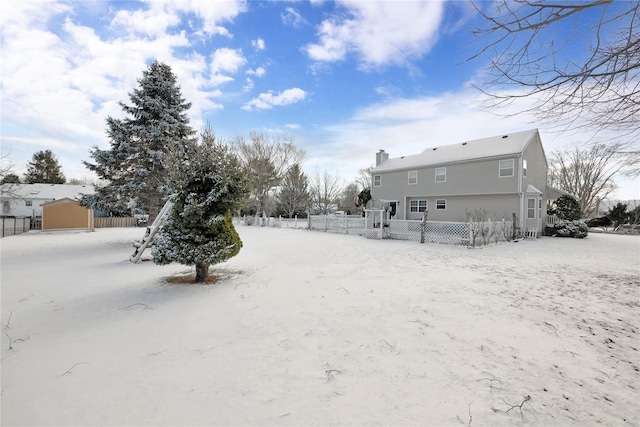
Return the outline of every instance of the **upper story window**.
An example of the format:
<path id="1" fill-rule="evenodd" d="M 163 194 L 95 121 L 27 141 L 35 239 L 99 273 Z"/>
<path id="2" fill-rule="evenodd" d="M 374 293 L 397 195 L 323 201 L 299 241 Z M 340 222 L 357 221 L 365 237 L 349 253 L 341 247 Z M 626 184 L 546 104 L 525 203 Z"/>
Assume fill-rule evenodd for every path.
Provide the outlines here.
<path id="1" fill-rule="evenodd" d="M 445 182 L 446 180 L 446 167 L 440 167 L 435 169 L 435 182 Z"/>
<path id="2" fill-rule="evenodd" d="M 446 210 L 446 199 L 437 199 L 436 202 L 436 210 Z"/>
<path id="3" fill-rule="evenodd" d="M 523 172 L 523 177 L 526 177 L 527 175 L 527 160 L 523 160 L 522 165 Z"/>
<path id="4" fill-rule="evenodd" d="M 381 175 L 374 175 L 373 178 L 373 186 L 376 187 L 380 187 L 381 185 Z"/>
<path id="5" fill-rule="evenodd" d="M 500 160 L 499 163 L 499 176 L 502 177 L 509 177 L 514 176 L 514 162 L 513 158 L 508 160 Z"/>
<path id="6" fill-rule="evenodd" d="M 410 185 L 414 185 L 418 183 L 417 171 L 409 171 L 408 174 L 408 184 Z"/>
<path id="7" fill-rule="evenodd" d="M 25 202 L 25 206 L 30 207 L 32 206 L 32 200 L 26 200 Z"/>

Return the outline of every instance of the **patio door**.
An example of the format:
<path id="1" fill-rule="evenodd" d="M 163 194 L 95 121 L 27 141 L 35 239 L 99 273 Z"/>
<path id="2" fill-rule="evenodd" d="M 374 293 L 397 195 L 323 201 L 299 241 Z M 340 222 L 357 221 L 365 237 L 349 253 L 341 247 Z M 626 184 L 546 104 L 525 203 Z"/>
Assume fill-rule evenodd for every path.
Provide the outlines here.
<path id="1" fill-rule="evenodd" d="M 389 204 L 389 215 L 390 219 L 397 219 L 397 214 L 398 202 L 396 201 L 390 201 Z"/>

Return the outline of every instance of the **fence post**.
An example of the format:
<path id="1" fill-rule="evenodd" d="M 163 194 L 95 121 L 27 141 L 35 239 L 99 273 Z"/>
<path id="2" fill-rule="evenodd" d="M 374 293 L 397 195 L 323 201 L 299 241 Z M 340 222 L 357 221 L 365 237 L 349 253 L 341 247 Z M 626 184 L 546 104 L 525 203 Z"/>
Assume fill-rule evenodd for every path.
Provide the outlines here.
<path id="1" fill-rule="evenodd" d="M 469 237 L 472 247 L 475 247 L 475 239 L 473 233 L 473 224 L 471 220 L 471 218 L 469 218 Z"/>
<path id="2" fill-rule="evenodd" d="M 296 229 L 298 228 L 297 225 L 298 216 L 296 215 L 295 214 L 294 221 L 294 228 Z"/>
<path id="3" fill-rule="evenodd" d="M 345 214 L 345 234 L 348 234 L 348 215 Z"/>

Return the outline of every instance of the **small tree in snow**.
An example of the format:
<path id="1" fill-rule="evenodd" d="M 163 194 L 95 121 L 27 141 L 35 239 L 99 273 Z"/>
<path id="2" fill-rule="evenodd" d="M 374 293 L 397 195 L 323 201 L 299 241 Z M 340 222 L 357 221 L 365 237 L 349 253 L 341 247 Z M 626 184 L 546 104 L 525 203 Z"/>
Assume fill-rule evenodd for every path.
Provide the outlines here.
<path id="1" fill-rule="evenodd" d="M 167 264 L 174 261 L 186 265 L 196 265 L 196 283 L 207 280 L 209 266 L 222 262 L 238 254 L 243 245 L 232 223 L 231 211 L 239 207 L 248 194 L 248 184 L 245 172 L 236 156 L 224 145 L 216 141 L 213 131 L 208 125 L 201 134 L 202 140 L 200 144 L 194 141 L 188 142 L 183 148 L 172 151 L 167 160 L 170 183 L 173 194 L 171 198 L 174 204 L 162 230 L 158 236 L 152 252 L 155 264 Z"/>
<path id="2" fill-rule="evenodd" d="M 627 222 L 629 215 L 627 211 L 628 205 L 619 201 L 618 203 L 610 208 L 608 214 L 607 212 L 607 216 L 613 223 L 615 228 Z"/>

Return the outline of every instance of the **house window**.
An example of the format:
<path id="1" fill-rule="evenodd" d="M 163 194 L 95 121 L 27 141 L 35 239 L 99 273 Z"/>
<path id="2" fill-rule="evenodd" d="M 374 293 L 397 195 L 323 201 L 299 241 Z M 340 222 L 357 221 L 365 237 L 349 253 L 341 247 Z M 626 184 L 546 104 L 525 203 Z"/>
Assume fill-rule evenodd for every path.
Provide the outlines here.
<path id="1" fill-rule="evenodd" d="M 413 185 L 417 184 L 417 171 L 409 171 L 408 174 L 408 183 L 409 185 Z"/>
<path id="2" fill-rule="evenodd" d="M 513 158 L 508 160 L 500 160 L 499 163 L 499 176 L 502 177 L 509 177 L 514 176 L 514 162 Z"/>
<path id="3" fill-rule="evenodd" d="M 542 198 L 539 198 L 538 211 L 538 218 L 542 218 Z"/>
<path id="4" fill-rule="evenodd" d="M 427 200 L 411 200 L 410 203 L 410 212 L 415 213 L 421 212 L 425 212 L 427 209 Z"/>
<path id="5" fill-rule="evenodd" d="M 435 168 L 435 182 L 445 182 L 446 180 L 446 167 Z"/>
<path id="6" fill-rule="evenodd" d="M 25 202 L 25 206 L 30 207 L 32 206 L 32 200 L 26 200 Z"/>
<path id="7" fill-rule="evenodd" d="M 528 198 L 530 199 L 527 199 L 527 218 L 530 219 L 535 219 L 536 217 L 536 199 L 532 198 Z"/>
<path id="8" fill-rule="evenodd" d="M 437 199 L 436 202 L 436 210 L 446 210 L 446 199 Z"/>
<path id="9" fill-rule="evenodd" d="M 380 187 L 381 185 L 381 175 L 374 175 L 373 180 L 374 184 L 374 187 Z"/>
<path id="10" fill-rule="evenodd" d="M 523 160 L 522 165 L 523 173 L 523 177 L 526 177 L 527 175 L 527 160 Z"/>

